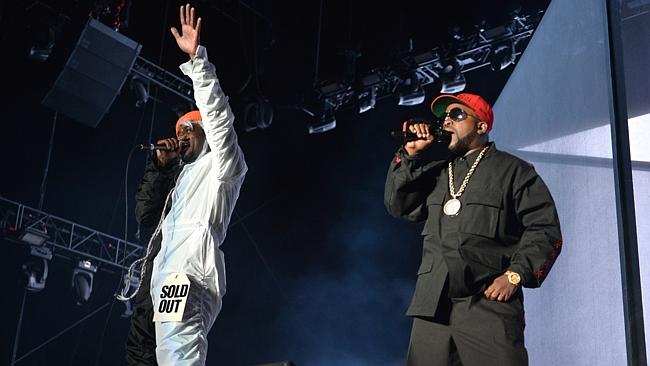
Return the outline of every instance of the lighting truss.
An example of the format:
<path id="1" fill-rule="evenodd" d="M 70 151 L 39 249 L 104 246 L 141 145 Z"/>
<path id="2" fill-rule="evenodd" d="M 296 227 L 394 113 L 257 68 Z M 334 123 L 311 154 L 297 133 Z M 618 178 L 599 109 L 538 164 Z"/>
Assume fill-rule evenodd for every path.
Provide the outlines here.
<path id="1" fill-rule="evenodd" d="M 455 60 L 461 66 L 461 74 L 479 69 L 490 65 L 491 56 L 498 47 L 505 44 L 512 45 L 515 58 L 522 53 L 525 44 L 524 40 L 530 38 L 542 17 L 542 12 L 531 15 L 514 15 L 507 24 L 488 29 L 479 28 L 476 33 L 469 36 L 458 38 L 455 46 L 450 49 L 444 49 L 437 47 L 423 53 L 415 55 L 409 55 L 401 60 L 399 64 L 372 69 L 366 74 L 361 76 L 356 82 L 344 83 L 320 83 L 315 92 L 318 101 L 330 106 L 336 111 L 343 108 L 356 106 L 372 90 L 376 90 L 376 101 L 395 95 L 404 79 L 415 73 L 422 87 L 428 85 L 440 79 L 443 70 L 449 60 Z M 366 80 L 373 80 L 370 84 Z"/>
<path id="2" fill-rule="evenodd" d="M 193 91 L 193 85 L 186 79 L 179 77 L 148 60 L 140 56 L 136 58 L 131 73 L 152 82 L 162 88 L 194 104 Z"/>
<path id="3" fill-rule="evenodd" d="M 106 264 L 105 269 L 114 270 L 127 269 L 131 262 L 142 256 L 144 252 L 142 246 L 98 231 L 82 225 L 47 213 L 13 201 L 0 197 L 0 217 L 2 218 L 3 228 L 9 240 L 29 245 L 19 239 L 20 233 L 31 230 L 36 230 L 44 234 L 48 237 L 43 246 L 50 246 L 54 249 L 54 253 L 66 253 L 76 258 L 82 258 Z"/>

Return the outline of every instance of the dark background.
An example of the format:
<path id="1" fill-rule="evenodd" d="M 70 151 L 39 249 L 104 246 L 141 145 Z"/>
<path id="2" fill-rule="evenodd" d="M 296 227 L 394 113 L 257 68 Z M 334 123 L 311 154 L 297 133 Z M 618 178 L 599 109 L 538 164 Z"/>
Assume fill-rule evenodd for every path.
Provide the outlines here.
<path id="1" fill-rule="evenodd" d="M 293 358 L 297 365 L 402 365 L 408 342 L 410 321 L 404 314 L 410 299 L 420 254 L 419 226 L 392 219 L 383 208 L 383 187 L 386 170 L 397 145 L 387 135 L 409 117 L 429 115 L 427 103 L 412 107 L 399 106 L 391 97 L 378 102 L 376 108 L 362 115 L 352 108 L 337 113 L 338 128 L 322 135 L 307 135 L 308 115 L 295 108 L 314 83 L 320 1 L 264 1 L 194 1 L 204 21 L 202 39 L 237 114 L 250 93 L 261 93 L 273 103 L 275 115 L 271 128 L 239 134 L 249 169 L 223 249 L 227 258 L 228 290 L 221 312 L 211 332 L 208 364 L 247 365 Z M 47 157 L 53 113 L 39 104 L 64 64 L 90 14 L 97 16 L 98 5 L 115 6 L 112 1 L 24 1 L 1 4 L 2 126 L 0 196 L 36 207 Z M 172 104 L 151 102 L 140 108 L 135 107 L 135 97 L 126 85 L 97 129 L 90 128 L 58 115 L 43 210 L 118 237 L 124 236 L 124 170 L 129 149 L 136 144 L 172 135 L 176 115 Z M 369 1 L 323 1 L 318 80 L 337 80 L 346 70 L 340 51 L 351 46 L 361 51 L 357 72 L 392 63 L 412 38 L 415 53 L 450 43 L 449 27 L 457 24 L 466 35 L 482 20 L 495 27 L 507 21 L 513 8 L 545 9 L 549 0 L 463 1 L 445 3 L 426 1 L 377 2 Z M 45 291 L 27 295 L 18 358 L 110 301 L 120 276 L 106 267 L 98 270 L 90 302 L 77 307 L 70 286 L 73 258 L 54 257 Z M 23 365 L 122 365 L 129 319 L 120 317 L 124 305 L 107 306 L 16 364 Z M 185 61 L 168 30 L 178 24 L 178 1 L 153 2 L 127 1 L 128 16 L 121 32 L 143 45 L 142 56 L 179 75 L 177 66 Z M 0 362 L 10 363 L 24 281 L 20 266 L 29 254 L 26 247 L 3 240 L 1 273 L 3 280 Z M 67 16 L 50 59 L 45 62 L 30 61 L 26 55 L 38 33 L 39 17 L 34 15 L 33 6 L 47 6 L 53 13 Z M 467 73 L 467 91 L 481 94 L 493 104 L 511 72 L 512 67 L 497 73 L 487 68 Z M 136 223 L 133 217 L 133 195 L 144 168 L 143 153 L 132 158 L 128 178 L 129 240 L 135 241 Z M 438 94 L 439 83 L 426 88 L 428 102 Z M 110 14 L 99 18 L 112 24 Z M 253 80 L 243 89 L 250 74 Z"/>

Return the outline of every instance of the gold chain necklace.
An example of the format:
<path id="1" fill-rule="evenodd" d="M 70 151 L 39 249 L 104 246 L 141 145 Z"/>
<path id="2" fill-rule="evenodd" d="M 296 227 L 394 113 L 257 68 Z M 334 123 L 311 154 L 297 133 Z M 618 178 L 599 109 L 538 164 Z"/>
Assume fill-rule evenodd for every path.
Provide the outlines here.
<path id="1" fill-rule="evenodd" d="M 470 179 L 479 163 L 490 146 L 488 145 L 481 151 L 473 164 L 466 175 L 457 193 L 454 187 L 453 169 L 452 162 L 449 162 L 448 168 L 449 182 L 449 188 L 450 194 L 452 198 L 446 202 L 443 208 L 444 213 L 449 216 L 456 216 L 459 212 L 462 206 L 460 200 L 458 199 L 464 191 Z"/>

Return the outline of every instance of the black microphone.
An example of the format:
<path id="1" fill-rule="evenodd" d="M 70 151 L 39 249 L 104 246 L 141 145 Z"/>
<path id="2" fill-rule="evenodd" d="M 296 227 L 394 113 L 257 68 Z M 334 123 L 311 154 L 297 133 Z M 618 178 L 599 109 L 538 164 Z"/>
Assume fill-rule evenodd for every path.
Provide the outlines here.
<path id="1" fill-rule="evenodd" d="M 434 142 L 444 143 L 448 144 L 451 139 L 451 133 L 444 130 L 440 124 L 434 124 L 427 121 L 423 121 L 420 119 L 411 119 L 407 121 L 407 127 L 406 131 L 391 131 L 390 133 L 391 137 L 395 139 L 404 144 L 414 141 L 421 140 L 426 140 L 426 137 L 419 137 L 414 133 L 408 130 L 408 125 L 415 123 L 425 123 L 429 127 L 429 131 L 434 137 Z"/>
<path id="2" fill-rule="evenodd" d="M 154 150 L 173 151 L 173 149 L 169 148 L 168 147 L 164 145 L 146 144 L 139 144 L 137 146 L 139 150 L 147 150 L 151 151 Z"/>

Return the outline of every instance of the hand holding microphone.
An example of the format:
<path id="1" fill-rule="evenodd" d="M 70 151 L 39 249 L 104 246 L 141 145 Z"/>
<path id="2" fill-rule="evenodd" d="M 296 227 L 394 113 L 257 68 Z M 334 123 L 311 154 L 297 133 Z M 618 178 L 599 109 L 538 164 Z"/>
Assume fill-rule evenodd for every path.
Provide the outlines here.
<path id="1" fill-rule="evenodd" d="M 410 121 L 404 121 L 402 130 L 405 135 L 406 144 L 403 146 L 409 155 L 414 155 L 428 148 L 436 139 L 432 130 L 432 126 L 428 123 L 424 122 Z"/>
<path id="2" fill-rule="evenodd" d="M 156 158 L 157 156 L 159 166 L 166 166 L 173 160 L 177 158 L 179 151 L 180 145 L 178 139 L 174 138 L 169 138 L 165 139 L 157 140 L 156 145 L 160 145 L 165 147 L 165 150 L 161 149 L 156 149 Z"/>
<path id="3" fill-rule="evenodd" d="M 402 131 L 392 131 L 391 136 L 401 142 L 409 155 L 414 155 L 428 148 L 432 143 L 442 143 L 446 145 L 451 141 L 451 134 L 443 129 L 441 123 L 433 123 L 425 119 L 419 118 L 411 118 L 404 122 L 402 127 Z"/>

